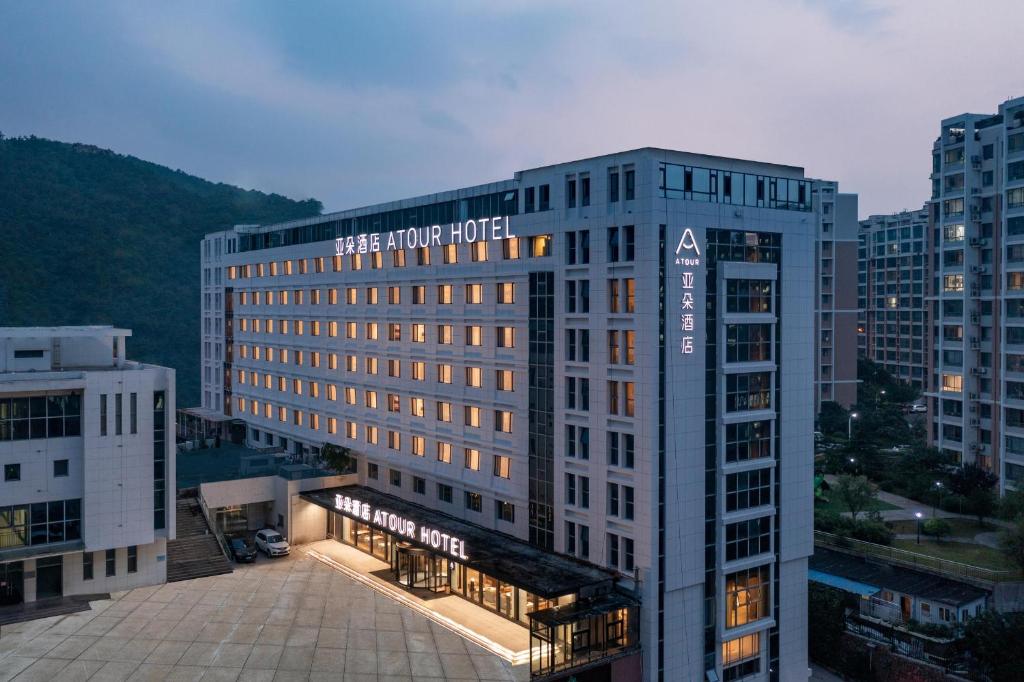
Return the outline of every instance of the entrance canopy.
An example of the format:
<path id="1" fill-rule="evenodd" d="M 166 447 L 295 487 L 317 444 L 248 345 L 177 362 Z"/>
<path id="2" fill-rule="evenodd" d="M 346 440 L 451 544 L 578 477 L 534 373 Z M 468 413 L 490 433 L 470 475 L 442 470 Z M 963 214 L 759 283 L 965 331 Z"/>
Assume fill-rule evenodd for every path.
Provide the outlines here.
<path id="1" fill-rule="evenodd" d="M 411 545 L 429 550 L 470 568 L 521 588 L 546 599 L 552 599 L 588 588 L 604 585 L 611 589 L 615 576 L 612 572 L 572 558 L 543 550 L 511 536 L 461 520 L 451 516 L 363 486 L 343 486 L 302 493 L 301 498 L 328 510 L 355 519 L 392 534 Z"/>

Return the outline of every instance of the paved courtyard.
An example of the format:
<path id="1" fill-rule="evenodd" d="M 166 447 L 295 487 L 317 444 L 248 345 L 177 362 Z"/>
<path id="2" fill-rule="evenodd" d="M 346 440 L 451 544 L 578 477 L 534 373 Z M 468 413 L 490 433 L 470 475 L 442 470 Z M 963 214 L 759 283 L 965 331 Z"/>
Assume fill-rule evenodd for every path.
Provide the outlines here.
<path id="1" fill-rule="evenodd" d="M 0 680 L 93 680 L 351 680 L 355 681 L 528 680 L 526 665 L 516 667 L 406 607 L 295 549 L 291 557 L 269 560 L 260 557 L 255 565 L 236 567 L 235 573 L 118 593 L 109 600 L 93 602 L 89 611 L 0 627 Z"/>

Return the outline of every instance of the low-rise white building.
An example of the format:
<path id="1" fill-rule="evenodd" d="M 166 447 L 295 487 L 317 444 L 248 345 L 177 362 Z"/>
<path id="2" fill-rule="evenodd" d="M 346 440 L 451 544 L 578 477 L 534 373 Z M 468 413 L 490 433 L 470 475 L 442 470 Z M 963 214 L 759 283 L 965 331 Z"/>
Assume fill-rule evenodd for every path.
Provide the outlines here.
<path id="1" fill-rule="evenodd" d="M 96 594 L 160 583 L 166 578 L 166 544 L 175 535 L 173 432 L 167 432 L 175 405 L 175 370 L 126 360 L 125 342 L 131 331 L 107 326 L 0 329 L 0 493 L 0 605 L 78 594 Z"/>

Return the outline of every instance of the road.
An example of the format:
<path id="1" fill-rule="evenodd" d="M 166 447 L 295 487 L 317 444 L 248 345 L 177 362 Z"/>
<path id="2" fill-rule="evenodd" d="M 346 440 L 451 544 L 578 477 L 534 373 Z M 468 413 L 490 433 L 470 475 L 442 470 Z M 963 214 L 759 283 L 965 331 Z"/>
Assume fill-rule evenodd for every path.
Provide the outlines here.
<path id="1" fill-rule="evenodd" d="M 812 673 L 810 679 L 811 682 L 842 682 L 842 678 L 839 677 L 824 669 L 817 665 L 811 664 L 811 669 Z"/>

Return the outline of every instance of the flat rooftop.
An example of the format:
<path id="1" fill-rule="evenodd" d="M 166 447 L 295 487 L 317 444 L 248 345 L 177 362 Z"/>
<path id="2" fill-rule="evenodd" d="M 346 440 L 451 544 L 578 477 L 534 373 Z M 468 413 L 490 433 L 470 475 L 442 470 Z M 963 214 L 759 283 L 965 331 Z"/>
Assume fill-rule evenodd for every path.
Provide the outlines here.
<path id="1" fill-rule="evenodd" d="M 203 483 L 254 478 L 281 474 L 283 468 L 287 478 L 302 478 L 333 475 L 329 472 L 302 465 L 289 465 L 287 457 L 283 457 L 279 449 L 271 450 L 257 450 L 222 440 L 221 446 L 189 450 L 178 450 L 176 457 L 176 488 L 181 489 L 195 487 Z M 301 471 L 294 468 L 301 467 Z"/>
<path id="2" fill-rule="evenodd" d="M 546 598 L 553 598 L 578 591 L 582 588 L 613 581 L 616 575 L 612 572 L 568 556 L 546 551 L 512 536 L 467 522 L 444 513 L 362 486 L 339 486 L 300 494 L 302 498 L 312 503 L 345 516 L 352 516 L 335 508 L 335 495 L 339 494 L 350 497 L 416 522 L 419 527 L 427 526 L 444 531 L 463 540 L 469 557 L 463 565 Z M 402 537 L 411 544 L 419 546 L 415 539 Z"/>
<path id="3" fill-rule="evenodd" d="M 131 329 L 119 328 L 108 325 L 85 325 L 83 326 L 17 327 L 0 327 L 0 338 L 24 338 L 57 337 L 61 338 L 76 337 L 115 336 L 132 336 Z"/>

